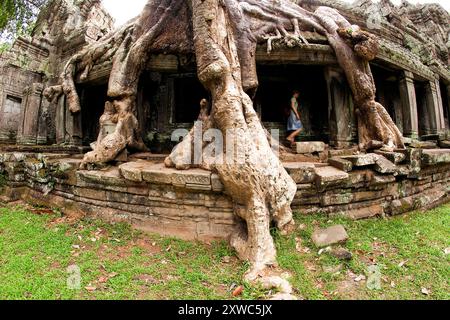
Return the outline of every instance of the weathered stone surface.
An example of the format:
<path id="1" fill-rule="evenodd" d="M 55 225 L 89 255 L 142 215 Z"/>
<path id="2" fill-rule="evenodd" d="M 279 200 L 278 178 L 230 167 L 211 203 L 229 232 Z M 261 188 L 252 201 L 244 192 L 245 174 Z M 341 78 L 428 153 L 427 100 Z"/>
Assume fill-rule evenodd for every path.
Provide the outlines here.
<path id="1" fill-rule="evenodd" d="M 301 154 L 309 154 L 319 152 L 324 152 L 326 148 L 326 144 L 323 142 L 316 141 L 314 142 L 297 142 L 295 145 L 294 149 L 296 153 Z"/>
<path id="2" fill-rule="evenodd" d="M 294 181 L 298 184 L 302 184 L 309 183 L 314 181 L 315 173 L 315 165 L 311 163 L 291 162 L 293 163 L 283 163 L 284 166 L 287 171 Z"/>
<path id="3" fill-rule="evenodd" d="M 390 161 L 394 163 L 394 164 L 398 164 L 403 162 L 406 160 L 406 156 L 405 153 L 395 152 L 388 152 L 377 150 L 376 149 L 375 153 L 380 155 L 386 158 Z"/>
<path id="4" fill-rule="evenodd" d="M 219 192 L 224 190 L 224 187 L 221 181 L 220 182 L 220 177 L 216 174 L 212 174 L 211 177 L 211 182 L 212 190 L 215 191 Z"/>
<path id="5" fill-rule="evenodd" d="M 339 248 L 334 248 L 330 251 L 330 255 L 340 260 L 350 261 L 353 257 L 352 253 L 346 249 L 341 247 L 337 247 Z"/>
<path id="6" fill-rule="evenodd" d="M 405 198 L 393 200 L 389 206 L 389 209 L 387 210 L 390 215 L 397 215 L 414 210 L 414 201 L 413 197 L 407 197 L 409 198 Z"/>
<path id="7" fill-rule="evenodd" d="M 437 142 L 435 141 L 415 141 L 410 144 L 411 149 L 412 148 L 421 149 L 436 149 L 437 147 Z"/>
<path id="8" fill-rule="evenodd" d="M 374 205 L 367 207 L 359 208 L 350 210 L 345 214 L 352 219 L 356 220 L 374 217 L 375 216 L 383 216 L 384 214 L 384 210 L 382 206 L 377 204 L 378 205 Z"/>
<path id="9" fill-rule="evenodd" d="M 123 164 L 119 166 L 120 173 L 122 174 L 125 179 L 136 182 L 143 182 L 142 171 L 146 166 L 145 162 L 136 161 L 138 162 L 130 162 Z"/>
<path id="10" fill-rule="evenodd" d="M 439 145 L 441 148 L 450 149 L 450 140 L 441 140 L 440 142 L 439 140 Z"/>
<path id="11" fill-rule="evenodd" d="M 380 185 L 385 184 L 392 183 L 396 181 L 396 179 L 394 175 L 373 175 L 373 177 L 371 181 L 371 184 L 376 185 Z M 398 172 L 397 170 L 396 172 Z"/>
<path id="12" fill-rule="evenodd" d="M 374 169 L 378 172 L 384 174 L 388 174 L 395 173 L 396 171 L 396 167 L 392 162 L 388 160 L 384 157 L 379 155 L 377 156 L 374 155 L 375 161 Z"/>
<path id="13" fill-rule="evenodd" d="M 438 149 L 436 150 L 423 150 L 422 158 L 422 162 L 426 165 L 433 165 L 446 163 L 450 163 L 450 149 Z"/>
<path id="14" fill-rule="evenodd" d="M 340 193 L 330 192 L 325 193 L 321 198 L 321 205 L 323 206 L 327 206 L 341 204 L 347 204 L 353 201 L 353 194 L 351 190 L 349 191 Z"/>
<path id="15" fill-rule="evenodd" d="M 353 167 L 353 165 L 351 161 L 341 158 L 337 157 L 333 157 L 328 160 L 328 163 L 332 166 L 338 169 L 343 171 L 348 172 L 352 171 Z"/>
<path id="16" fill-rule="evenodd" d="M 312 235 L 312 240 L 314 244 L 318 247 L 324 247 L 329 246 L 335 244 L 346 242 L 349 238 L 347 233 L 345 229 L 342 225 L 338 225 L 327 228 L 315 231 Z"/>
<path id="17" fill-rule="evenodd" d="M 376 157 L 375 154 L 374 154 L 368 153 L 370 154 L 363 154 L 343 157 L 341 158 L 349 161 L 354 165 L 352 166 L 360 167 L 372 165 L 374 165 L 376 161 Z"/>
<path id="18" fill-rule="evenodd" d="M 328 167 L 315 168 L 316 175 L 315 179 L 316 183 L 317 186 L 321 188 L 345 182 L 349 177 L 348 173 L 337 169 L 331 166 L 326 166 Z"/>

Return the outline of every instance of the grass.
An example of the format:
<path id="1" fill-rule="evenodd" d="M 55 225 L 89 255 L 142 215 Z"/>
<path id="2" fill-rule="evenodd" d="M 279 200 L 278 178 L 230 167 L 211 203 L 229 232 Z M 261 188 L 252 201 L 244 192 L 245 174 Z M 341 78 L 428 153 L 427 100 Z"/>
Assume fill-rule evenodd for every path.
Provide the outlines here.
<path id="1" fill-rule="evenodd" d="M 95 220 L 86 219 L 70 224 L 55 213 L 36 208 L 11 207 L 0 209 L 0 299 L 231 299 L 233 288 L 239 285 L 245 285 L 244 294 L 236 299 L 263 299 L 267 293 L 261 289 L 242 284 L 242 276 L 247 268 L 246 263 L 240 262 L 224 241 L 207 244 L 184 241 L 141 233 L 124 224 L 108 224 Z M 352 221 L 341 218 L 329 219 L 321 215 L 297 216 L 298 231 L 286 238 L 274 232 L 280 266 L 291 274 L 291 282 L 298 296 L 307 299 L 449 299 L 449 256 L 443 251 L 450 246 L 450 206 L 446 205 L 434 210 L 414 213 L 388 219 Z M 314 228 L 330 226 L 339 223 L 345 226 L 351 238 L 344 246 L 355 255 L 350 262 L 339 261 L 327 253 L 320 253 L 309 240 Z M 369 265 L 377 265 L 381 273 L 381 290 L 369 290 L 364 280 L 357 282 L 354 277 L 367 274 Z M 67 280 L 76 279 L 75 271 L 80 270 L 81 281 L 79 289 L 69 289 Z"/>

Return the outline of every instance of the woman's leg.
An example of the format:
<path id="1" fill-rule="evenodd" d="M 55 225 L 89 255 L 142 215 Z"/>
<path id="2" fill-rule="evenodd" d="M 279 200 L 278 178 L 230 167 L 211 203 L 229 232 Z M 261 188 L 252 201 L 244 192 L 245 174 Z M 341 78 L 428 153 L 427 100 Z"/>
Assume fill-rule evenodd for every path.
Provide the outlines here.
<path id="1" fill-rule="evenodd" d="M 295 138 L 301 133 L 302 129 L 299 129 L 295 131 L 290 134 L 287 138 L 287 140 L 291 142 L 292 143 L 296 142 L 295 141 Z"/>

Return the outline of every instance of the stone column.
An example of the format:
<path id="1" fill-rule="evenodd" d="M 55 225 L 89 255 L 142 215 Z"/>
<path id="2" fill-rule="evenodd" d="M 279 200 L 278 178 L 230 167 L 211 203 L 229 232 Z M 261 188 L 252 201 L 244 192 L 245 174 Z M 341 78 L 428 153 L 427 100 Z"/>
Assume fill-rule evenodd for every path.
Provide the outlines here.
<path id="1" fill-rule="evenodd" d="M 47 144 L 47 138 L 49 130 L 48 126 L 49 108 L 50 103 L 45 99 L 42 99 L 41 111 L 40 113 L 38 126 L 37 139 L 37 144 L 39 145 L 43 145 Z"/>
<path id="2" fill-rule="evenodd" d="M 56 108 L 56 117 L 55 121 L 56 131 L 56 143 L 60 145 L 64 144 L 68 146 L 82 146 L 82 134 L 81 117 L 81 113 L 73 114 L 71 113 L 66 104 L 66 99 L 63 94 L 59 99 Z"/>
<path id="3" fill-rule="evenodd" d="M 330 145 L 340 148 L 350 147 L 357 139 L 356 132 L 356 121 L 354 113 L 354 108 L 352 95 L 343 70 L 337 67 L 327 67 L 325 70 L 325 77 L 327 84 L 329 107 L 328 106 L 329 114 L 330 140 Z"/>
<path id="4" fill-rule="evenodd" d="M 43 85 L 40 83 L 34 83 L 24 91 L 23 110 L 19 124 L 18 134 L 17 139 L 17 143 L 23 145 L 37 145 L 38 127 L 41 109 L 42 97 Z"/>
<path id="5" fill-rule="evenodd" d="M 404 71 L 401 77 L 399 82 L 400 90 L 400 95 L 403 113 L 403 133 L 405 137 L 413 138 L 417 138 L 419 133 L 418 113 L 416 95 L 413 77 L 412 72 Z"/>
<path id="6" fill-rule="evenodd" d="M 82 146 L 82 133 L 81 116 L 81 112 L 75 114 L 71 113 L 68 107 L 66 105 L 65 110 L 65 123 L 66 135 L 66 139 L 65 143 L 70 146 Z"/>
<path id="7" fill-rule="evenodd" d="M 59 145 L 64 143 L 66 139 L 65 120 L 65 96 L 63 95 L 62 94 L 58 100 L 56 107 L 55 122 L 56 139 L 56 143 Z"/>
<path id="8" fill-rule="evenodd" d="M 441 90 L 436 85 L 436 80 L 434 79 L 427 82 L 425 88 L 426 99 L 427 107 L 430 117 L 430 132 L 432 135 L 439 134 L 444 134 L 445 126 L 443 112 L 442 101 L 437 92 Z"/>

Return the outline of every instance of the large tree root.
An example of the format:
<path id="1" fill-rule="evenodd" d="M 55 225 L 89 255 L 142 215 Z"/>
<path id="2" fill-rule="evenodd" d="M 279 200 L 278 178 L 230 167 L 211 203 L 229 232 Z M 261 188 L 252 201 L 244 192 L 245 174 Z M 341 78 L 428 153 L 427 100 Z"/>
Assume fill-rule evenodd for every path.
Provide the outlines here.
<path id="1" fill-rule="evenodd" d="M 250 261 L 251 267 L 245 277 L 249 280 L 256 280 L 260 275 L 268 277 L 267 267 L 276 265 L 276 251 L 269 227 L 273 224 L 285 233 L 289 232 L 294 224 L 290 205 L 296 192 L 296 185 L 284 168 L 278 157 L 271 148 L 271 140 L 256 114 L 250 97 L 254 94 L 258 86 L 255 57 L 257 44 L 267 42 L 269 52 L 274 42 L 281 41 L 288 45 L 308 42 L 300 35 L 302 30 L 313 30 L 326 35 L 349 82 L 357 108 L 361 149 L 373 146 L 378 142 L 387 149 L 403 147 L 402 136 L 383 106 L 375 101 L 375 85 L 368 61 L 372 60 L 377 54 L 377 41 L 373 36 L 350 24 L 334 9 L 321 7 L 312 13 L 286 0 L 149 0 L 142 14 L 129 29 L 125 28 L 104 41 L 115 45 L 104 49 L 93 47 L 74 57 L 65 69 L 63 87 L 72 112 L 79 112 L 79 103 L 73 79 L 76 69 L 83 69 L 82 77 L 87 77 L 92 64 L 113 55 L 113 65 L 108 91 L 113 107 L 107 105 L 102 123 L 110 122 L 117 123 L 114 133 L 100 135 L 93 152 L 86 155 L 83 163 L 112 161 L 125 147 L 143 148 L 136 117 L 135 102 L 139 77 L 156 43 L 163 44 L 159 52 L 166 52 L 169 47 L 177 51 L 179 44 L 180 24 L 185 24 L 185 30 L 193 29 L 193 35 L 186 33 L 196 55 L 198 77 L 212 97 L 212 107 L 209 115 L 203 113 L 196 125 L 165 161 L 166 166 L 182 169 L 200 167 L 216 172 L 219 176 L 234 204 L 236 215 L 242 219 L 242 223 L 232 236 L 231 243 L 241 258 Z M 226 139 L 224 147 L 211 155 L 212 142 L 198 142 L 209 129 L 218 129 Z"/>

